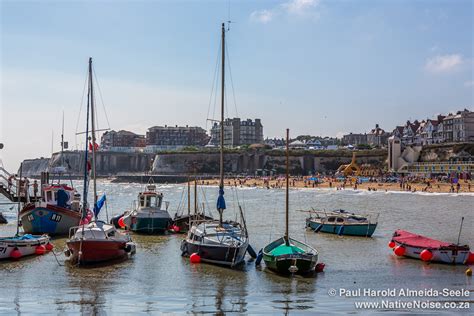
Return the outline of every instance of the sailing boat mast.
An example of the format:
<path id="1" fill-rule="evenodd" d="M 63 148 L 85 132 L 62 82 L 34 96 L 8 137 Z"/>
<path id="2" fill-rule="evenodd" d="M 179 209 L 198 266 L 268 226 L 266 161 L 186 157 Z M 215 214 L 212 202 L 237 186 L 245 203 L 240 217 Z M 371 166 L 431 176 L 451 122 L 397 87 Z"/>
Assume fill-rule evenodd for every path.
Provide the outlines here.
<path id="1" fill-rule="evenodd" d="M 83 196 L 83 200 L 82 219 L 86 218 L 87 214 L 88 205 L 87 201 L 88 189 L 88 163 L 89 165 L 88 158 L 88 147 L 89 139 L 88 141 L 89 127 L 89 116 L 90 110 L 91 80 L 90 71 L 92 59 L 90 57 L 89 62 L 89 80 L 87 100 L 86 119 L 86 127 L 85 138 L 86 136 L 85 145 L 85 150 L 84 171 L 84 175 Z M 82 231 L 84 232 L 84 228 Z"/>
<path id="2" fill-rule="evenodd" d="M 220 125 L 221 123 L 220 138 L 220 174 L 219 195 L 223 197 L 224 191 L 223 193 L 224 187 L 224 106 L 225 94 L 224 96 L 225 90 L 225 25 L 226 24 L 222 23 L 222 60 L 221 83 L 221 120 Z M 224 208 L 218 207 L 219 215 L 219 226 L 222 226 L 222 220 L 223 222 L 222 216 L 223 210 L 225 207 Z"/>
<path id="3" fill-rule="evenodd" d="M 90 102 L 91 118 L 91 122 L 92 132 L 91 130 L 92 138 L 92 177 L 93 181 L 94 199 L 94 208 L 97 203 L 97 198 L 96 175 L 96 149 L 95 126 L 95 114 L 94 103 L 93 84 L 92 63 L 92 59 L 90 56 L 89 61 L 89 70 L 90 92 Z"/>
<path id="4" fill-rule="evenodd" d="M 190 180 L 188 177 L 187 190 L 187 204 L 188 218 L 190 215 L 190 209 L 191 211 L 190 202 Z"/>
<path id="5" fill-rule="evenodd" d="M 289 129 L 287 129 L 286 132 L 286 207 L 285 205 L 286 213 L 286 217 L 285 236 L 285 241 L 288 246 L 289 244 Z"/>

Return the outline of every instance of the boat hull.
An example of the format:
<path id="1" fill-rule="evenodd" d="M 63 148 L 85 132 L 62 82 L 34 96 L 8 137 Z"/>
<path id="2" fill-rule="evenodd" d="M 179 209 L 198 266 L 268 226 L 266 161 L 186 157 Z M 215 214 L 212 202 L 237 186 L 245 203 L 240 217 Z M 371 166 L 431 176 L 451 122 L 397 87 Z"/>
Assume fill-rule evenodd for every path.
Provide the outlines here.
<path id="1" fill-rule="evenodd" d="M 36 247 L 40 245 L 44 245 L 48 244 L 50 240 L 48 236 L 31 236 L 35 239 L 20 240 L 16 238 L 0 238 L 0 259 L 11 259 L 11 253 L 14 249 L 18 249 L 21 253 L 21 257 L 25 256 L 36 255 Z"/>
<path id="2" fill-rule="evenodd" d="M 169 228 L 170 222 L 170 218 L 156 217 L 150 217 L 146 218 L 136 217 L 132 217 L 132 223 L 129 229 L 134 232 L 146 234 L 152 234 L 163 233 Z"/>
<path id="3" fill-rule="evenodd" d="M 470 253 L 470 249 L 465 249 L 453 248 L 451 249 L 448 248 L 444 249 L 428 249 L 433 255 L 432 259 L 428 261 L 432 262 L 450 264 L 465 264 L 468 260 Z M 404 256 L 415 259 L 421 260 L 421 252 L 427 248 L 421 247 L 416 247 L 400 243 L 399 242 L 395 242 L 396 245 L 394 249 L 398 246 L 404 246 L 405 250 Z"/>
<path id="4" fill-rule="evenodd" d="M 299 274 L 303 275 L 314 272 L 317 262 L 317 255 L 314 257 L 304 258 L 300 256 L 277 257 L 264 254 L 263 259 L 267 268 L 279 274 Z M 297 267 L 295 271 L 293 267 Z"/>
<path id="5" fill-rule="evenodd" d="M 191 254 L 196 253 L 201 257 L 201 261 L 215 264 L 220 265 L 233 267 L 238 265 L 244 262 L 246 251 L 247 251 L 248 243 L 245 243 L 238 247 L 228 247 L 217 245 L 205 245 L 198 243 L 191 242 L 187 239 L 182 241 L 181 248 L 183 256 L 190 256 Z"/>
<path id="6" fill-rule="evenodd" d="M 313 230 L 317 230 L 321 224 L 322 226 L 319 231 L 320 232 L 335 234 L 339 234 L 342 226 L 344 227 L 340 235 L 352 236 L 356 236 L 371 237 L 373 234 L 378 224 L 346 224 L 342 225 L 322 223 L 315 221 L 307 220 L 307 227 Z"/>
<path id="7" fill-rule="evenodd" d="M 69 228 L 79 225 L 81 217 L 80 212 L 74 211 L 69 209 L 51 205 L 47 205 L 46 207 L 39 207 L 32 205 L 27 205 L 20 213 L 21 220 L 23 229 L 25 233 L 34 234 L 65 235 L 69 234 Z"/>
<path id="8" fill-rule="evenodd" d="M 91 264 L 114 260 L 123 258 L 127 256 L 126 245 L 126 241 L 102 240 L 75 240 L 67 242 L 67 247 L 70 253 L 70 261 L 74 263 L 85 264 Z"/>

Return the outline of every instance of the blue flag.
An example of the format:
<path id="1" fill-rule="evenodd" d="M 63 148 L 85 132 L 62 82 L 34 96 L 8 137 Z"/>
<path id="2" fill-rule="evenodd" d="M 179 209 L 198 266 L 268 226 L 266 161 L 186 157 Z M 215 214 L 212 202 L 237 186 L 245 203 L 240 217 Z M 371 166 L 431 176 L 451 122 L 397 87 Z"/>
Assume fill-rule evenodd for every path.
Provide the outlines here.
<path id="1" fill-rule="evenodd" d="M 217 208 L 218 210 L 222 210 L 226 209 L 226 205 L 224 197 L 224 191 L 223 189 L 219 189 L 219 195 L 217 201 Z"/>
<path id="2" fill-rule="evenodd" d="M 94 207 L 94 212 L 95 218 L 97 218 L 99 213 L 101 209 L 105 203 L 106 199 L 106 195 L 104 194 L 96 203 Z"/>

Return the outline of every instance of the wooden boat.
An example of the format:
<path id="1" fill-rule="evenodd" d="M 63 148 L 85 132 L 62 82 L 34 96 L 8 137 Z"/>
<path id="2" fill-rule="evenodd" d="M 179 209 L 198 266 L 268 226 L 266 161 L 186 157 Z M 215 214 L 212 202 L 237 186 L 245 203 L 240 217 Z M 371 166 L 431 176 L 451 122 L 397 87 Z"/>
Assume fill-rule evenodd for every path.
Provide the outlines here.
<path id="1" fill-rule="evenodd" d="M 245 255 L 249 246 L 248 234 L 242 210 L 239 205 L 241 223 L 227 221 L 223 222 L 223 212 L 226 208 L 224 196 L 224 99 L 224 82 L 225 64 L 224 60 L 225 52 L 225 26 L 222 22 L 222 53 L 221 104 L 220 137 L 220 180 L 218 197 L 217 202 L 217 209 L 219 213 L 219 220 L 198 220 L 191 223 L 190 228 L 186 237 L 182 242 L 181 249 L 183 256 L 199 256 L 201 261 L 225 266 L 234 267 L 244 262 Z"/>
<path id="2" fill-rule="evenodd" d="M 458 245 L 433 239 L 402 230 L 396 230 L 392 237 L 391 241 L 389 245 L 397 256 L 404 256 L 425 261 L 452 264 L 464 264 L 468 262 L 470 254 L 470 249 L 468 245 Z"/>
<path id="3" fill-rule="evenodd" d="M 49 236 L 45 235 L 36 235 L 27 234 L 23 235 L 19 235 L 12 237 L 4 237 L 0 238 L 0 259 L 18 259 L 25 256 L 43 254 L 47 251 L 52 249 Z"/>
<path id="4" fill-rule="evenodd" d="M 47 184 L 42 189 L 42 199 L 34 203 L 27 203 L 20 212 L 20 216 L 23 229 L 25 233 L 34 234 L 67 235 L 71 227 L 79 225 L 81 219 L 80 200 L 80 196 L 75 189 L 65 184 Z"/>
<path id="5" fill-rule="evenodd" d="M 351 213 L 341 209 L 329 212 L 313 210 L 309 211 L 310 217 L 306 219 L 306 227 L 316 232 L 323 232 L 341 235 L 358 236 L 371 237 L 377 227 L 379 214 L 366 214 L 362 215 Z"/>
<path id="6" fill-rule="evenodd" d="M 262 252 L 265 265 L 271 270 L 280 274 L 307 274 L 314 271 L 318 260 L 318 253 L 316 249 L 304 243 L 289 237 L 289 131 L 287 128 L 286 145 L 286 220 L 285 222 L 286 226 L 285 235 L 264 247 Z"/>
<path id="7" fill-rule="evenodd" d="M 98 220 L 98 215 L 102 206 L 106 203 L 105 195 L 98 201 L 97 196 L 96 171 L 96 152 L 95 119 L 92 72 L 92 57 L 89 60 L 89 77 L 87 109 L 86 132 L 86 143 L 84 167 L 84 187 L 82 209 L 82 219 L 81 225 L 70 229 L 69 238 L 66 243 L 68 249 L 65 254 L 70 257 L 71 262 L 79 264 L 89 264 L 119 259 L 127 255 L 135 253 L 135 245 L 128 234 L 122 233 L 117 230 L 114 225 L 107 224 Z M 89 147 L 92 151 L 92 159 L 91 168 L 93 184 L 94 210 L 94 219 L 90 224 L 87 217 L 88 211 L 87 207 L 89 162 L 88 157 Z M 93 143 L 89 146 L 89 110 L 91 114 L 91 139 Z"/>
<path id="8" fill-rule="evenodd" d="M 138 200 L 136 201 L 134 210 L 125 213 L 123 217 L 123 221 L 126 227 L 132 231 L 139 233 L 149 234 L 162 233 L 166 231 L 169 227 L 171 222 L 171 218 L 167 210 L 168 208 L 168 202 L 163 202 L 163 194 L 156 191 L 156 185 L 149 183 L 146 187 L 146 191 L 138 193 Z M 165 208 L 163 208 L 163 203 L 165 203 Z"/>

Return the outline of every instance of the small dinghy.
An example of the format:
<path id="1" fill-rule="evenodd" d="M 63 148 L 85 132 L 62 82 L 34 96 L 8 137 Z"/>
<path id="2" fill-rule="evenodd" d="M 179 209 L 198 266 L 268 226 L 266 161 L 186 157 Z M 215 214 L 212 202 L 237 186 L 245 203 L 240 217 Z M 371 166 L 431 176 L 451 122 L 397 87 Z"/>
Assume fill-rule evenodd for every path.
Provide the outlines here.
<path id="1" fill-rule="evenodd" d="M 53 245 L 50 242 L 50 238 L 46 235 L 36 235 L 26 234 L 21 236 L 7 237 L 0 238 L 0 259 L 18 259 L 25 256 L 34 255 L 41 255 L 48 251 L 53 249 Z"/>
<path id="2" fill-rule="evenodd" d="M 316 232 L 323 232 L 341 235 L 358 236 L 371 237 L 377 227 L 379 214 L 367 214 L 361 215 L 353 213 L 340 209 L 341 210 L 329 211 L 331 212 L 313 210 L 309 211 L 310 217 L 306 219 L 306 227 L 311 229 Z"/>
<path id="3" fill-rule="evenodd" d="M 0 224 L 7 224 L 8 222 L 4 215 L 3 216 L 2 212 L 0 212 Z"/>
<path id="4" fill-rule="evenodd" d="M 440 241 L 406 231 L 402 230 L 396 230 L 389 245 L 397 256 L 403 256 L 430 262 L 434 262 L 452 264 L 463 264 L 468 263 L 470 254 L 470 249 L 468 245 L 457 245 L 452 243 Z"/>

